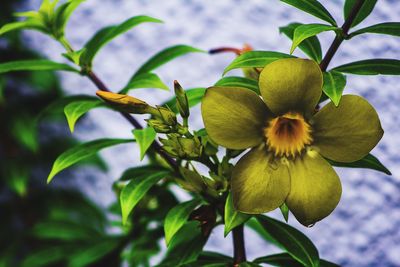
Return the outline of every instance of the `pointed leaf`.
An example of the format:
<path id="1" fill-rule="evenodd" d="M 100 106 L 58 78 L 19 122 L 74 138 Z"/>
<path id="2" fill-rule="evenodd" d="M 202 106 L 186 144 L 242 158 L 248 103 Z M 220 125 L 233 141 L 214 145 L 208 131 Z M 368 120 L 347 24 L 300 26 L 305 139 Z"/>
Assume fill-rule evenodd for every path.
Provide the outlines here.
<path id="1" fill-rule="evenodd" d="M 165 239 L 167 246 L 169 246 L 169 244 L 174 235 L 185 225 L 189 217 L 192 212 L 202 201 L 198 199 L 193 199 L 193 200 L 181 203 L 176 206 L 169 211 L 164 221 L 164 225 Z"/>
<path id="2" fill-rule="evenodd" d="M 20 61 L 15 61 L 3 63 L 0 64 L 0 74 L 15 71 L 43 71 L 52 70 L 56 71 L 59 70 L 75 72 L 79 72 L 79 71 L 72 67 L 66 64 L 54 62 L 49 60 L 22 60 Z"/>
<path id="3" fill-rule="evenodd" d="M 26 255 L 19 266 L 24 267 L 42 267 L 54 265 L 55 263 L 59 262 L 65 258 L 65 248 L 52 246 L 47 248 L 46 248 L 35 251 L 32 251 L 30 254 Z"/>
<path id="4" fill-rule="evenodd" d="M 38 22 L 34 20 L 28 20 L 24 21 L 13 22 L 3 25 L 0 29 L 0 36 L 6 33 L 18 30 L 25 30 L 23 29 L 29 30 L 27 29 L 31 30 L 31 29 L 46 33 L 46 29 L 43 25 Z"/>
<path id="5" fill-rule="evenodd" d="M 69 1 L 59 6 L 56 11 L 55 16 L 55 29 L 57 29 L 57 36 L 55 37 L 62 37 L 64 34 L 65 29 L 66 25 L 67 24 L 70 17 L 76 8 L 82 3 L 87 0 L 69 0 Z"/>
<path id="6" fill-rule="evenodd" d="M 385 23 L 382 23 L 378 24 L 368 27 L 358 30 L 350 34 L 350 38 L 361 34 L 368 33 L 383 34 L 396 36 L 400 36 L 400 22 L 389 22 Z"/>
<path id="7" fill-rule="evenodd" d="M 238 77 L 232 76 L 230 77 L 225 77 L 221 79 L 215 83 L 215 86 L 237 87 L 240 87 L 249 89 L 257 93 L 258 94 L 260 94 L 258 83 L 258 81 L 242 77 Z"/>
<path id="8" fill-rule="evenodd" d="M 242 213 L 234 209 L 231 193 L 229 193 L 228 197 L 227 197 L 225 205 L 224 218 L 224 224 L 225 222 L 224 231 L 224 236 L 226 237 L 232 229 L 236 227 L 245 223 L 251 216 L 247 214 Z"/>
<path id="9" fill-rule="evenodd" d="M 131 180 L 122 190 L 120 196 L 120 202 L 122 214 L 122 220 L 123 224 L 126 224 L 129 215 L 134 208 L 138 203 L 145 195 L 150 188 L 168 175 L 169 172 L 165 171 L 166 172 L 156 172 L 149 176 L 141 177 L 136 178 Z"/>
<path id="10" fill-rule="evenodd" d="M 293 56 L 286 54 L 278 52 L 268 51 L 250 51 L 246 52 L 235 58 L 229 66 L 225 68 L 223 75 L 224 75 L 231 70 L 239 68 L 262 68 L 276 60 L 283 58 L 292 58 Z"/>
<path id="11" fill-rule="evenodd" d="M 189 105 L 189 107 L 192 107 L 200 103 L 205 93 L 206 89 L 207 88 L 191 88 L 193 89 L 189 89 L 185 90 L 188 99 Z M 163 106 L 168 106 L 173 112 L 178 113 L 179 111 L 176 105 L 176 98 L 174 97 L 170 99 L 170 100 L 163 104 Z"/>
<path id="12" fill-rule="evenodd" d="M 118 179 L 121 181 L 125 181 L 142 177 L 146 177 L 156 172 L 166 171 L 170 171 L 165 167 L 157 165 L 144 165 L 146 166 L 141 166 L 130 168 L 124 171 L 120 178 Z"/>
<path id="13" fill-rule="evenodd" d="M 392 175 L 390 171 L 374 156 L 372 154 L 368 154 L 368 155 L 361 159 L 355 162 L 350 163 L 346 163 L 336 162 L 331 160 L 327 160 L 329 161 L 331 165 L 339 167 L 361 168 L 364 168 L 376 170 L 384 173 L 390 175 Z"/>
<path id="14" fill-rule="evenodd" d="M 334 71 L 329 71 L 331 72 L 324 72 L 323 75 L 323 79 L 324 83 L 323 86 L 323 91 L 332 101 L 335 105 L 336 106 L 338 106 L 344 89 L 346 85 L 346 76 L 338 72 Z"/>
<path id="15" fill-rule="evenodd" d="M 187 264 L 196 260 L 201 252 L 205 244 L 207 239 L 201 233 L 198 221 L 192 221 L 185 224 L 174 236 L 169 245 L 165 259 L 158 265 L 158 267 L 183 266 Z"/>
<path id="16" fill-rule="evenodd" d="M 298 46 L 302 51 L 312 59 L 319 63 L 321 62 L 322 58 L 322 54 L 321 45 L 317 36 L 311 36 L 300 43 Z M 294 34 L 295 29 L 304 24 L 298 23 L 292 23 L 284 27 L 279 27 L 280 33 L 283 33 L 292 40 L 293 40 Z"/>
<path id="17" fill-rule="evenodd" d="M 368 17 L 373 10 L 377 1 L 378 0 L 364 0 L 364 3 L 361 8 L 354 20 L 351 26 L 352 27 L 356 26 L 357 25 L 363 21 L 364 19 Z M 357 1 L 358 0 L 346 0 L 344 6 L 344 16 L 346 20 L 349 16 L 353 8 Z"/>
<path id="18" fill-rule="evenodd" d="M 156 134 L 155 130 L 151 127 L 146 127 L 148 128 L 141 129 L 137 129 L 133 130 L 133 133 L 136 139 L 136 141 L 139 145 L 140 149 L 140 160 L 144 160 L 143 159 L 147 151 L 156 138 Z"/>
<path id="19" fill-rule="evenodd" d="M 50 183 L 54 176 L 63 170 L 78 162 L 88 158 L 93 155 L 97 153 L 101 149 L 117 145 L 127 143 L 135 141 L 131 139 L 100 139 L 81 144 L 70 149 L 61 154 L 55 161 L 53 165 L 52 169 L 47 179 L 47 183 Z"/>
<path id="20" fill-rule="evenodd" d="M 147 16 L 136 16 L 129 19 L 118 25 L 106 27 L 97 32 L 92 38 L 85 46 L 85 50 L 81 56 L 81 65 L 85 65 L 90 66 L 93 59 L 100 49 L 109 42 L 118 36 L 126 32 L 136 26 L 142 23 L 149 22 L 157 23 L 161 23 L 163 21 Z"/>
<path id="21" fill-rule="evenodd" d="M 165 90 L 169 91 L 169 90 L 168 86 L 163 83 L 162 81 L 156 74 L 152 73 L 143 73 L 132 78 L 126 86 L 118 93 L 123 94 L 127 94 L 131 89 L 146 88 L 156 88 Z"/>
<path id="22" fill-rule="evenodd" d="M 367 60 L 364 60 L 350 63 L 336 67 L 332 69 L 339 72 L 355 74 L 362 75 L 376 75 L 380 74 L 385 75 L 400 75 L 400 60 L 390 59 L 371 59 Z"/>
<path id="23" fill-rule="evenodd" d="M 316 0 L 280 0 L 283 2 L 293 6 L 301 10 L 321 19 L 329 23 L 334 26 L 336 26 L 337 25 L 334 19 L 327 9 L 319 2 Z"/>
<path id="24" fill-rule="evenodd" d="M 269 256 L 260 257 L 254 260 L 254 262 L 259 263 L 269 264 L 269 265 L 281 267 L 303 267 L 305 266 L 297 261 L 287 253 L 279 253 L 281 254 L 267 255 Z M 338 267 L 340 266 L 333 263 L 321 259 L 320 262 L 320 267 Z"/>
<path id="25" fill-rule="evenodd" d="M 268 217 L 260 215 L 256 217 L 257 221 L 268 234 L 275 242 L 278 246 L 288 252 L 292 257 L 306 266 L 317 267 L 319 266 L 319 257 L 318 252 L 316 248 L 312 242 L 302 233 L 298 230 L 289 225 Z"/>
<path id="26" fill-rule="evenodd" d="M 82 99 L 80 100 L 76 100 L 70 103 L 65 106 L 64 111 L 71 133 L 75 132 L 74 131 L 75 124 L 79 118 L 92 109 L 97 107 L 106 106 L 102 101 L 95 97 L 91 97 L 91 98 Z"/>
<path id="27" fill-rule="evenodd" d="M 280 210 L 282 214 L 282 215 L 284 218 L 286 222 L 288 222 L 289 216 L 289 209 L 286 203 L 284 203 L 280 206 Z"/>
<path id="28" fill-rule="evenodd" d="M 299 46 L 302 42 L 308 38 L 315 36 L 320 33 L 323 32 L 333 30 L 337 30 L 337 27 L 321 24 L 305 24 L 297 27 L 294 31 L 293 41 L 290 53 L 294 53 L 293 52 L 297 46 Z"/>
<path id="29" fill-rule="evenodd" d="M 189 46 L 185 45 L 178 45 L 170 47 L 169 47 L 161 51 L 152 57 L 139 68 L 133 76 L 132 79 L 140 74 L 146 73 L 150 72 L 155 69 L 180 56 L 187 55 L 185 54 L 191 53 L 200 52 L 204 53 L 205 51 Z"/>

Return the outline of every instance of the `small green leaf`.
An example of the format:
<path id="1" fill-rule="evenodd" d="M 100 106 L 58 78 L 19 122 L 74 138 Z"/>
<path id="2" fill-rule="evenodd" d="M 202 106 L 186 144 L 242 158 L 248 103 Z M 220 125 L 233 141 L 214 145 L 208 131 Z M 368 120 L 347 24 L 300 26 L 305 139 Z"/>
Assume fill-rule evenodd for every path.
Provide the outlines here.
<path id="1" fill-rule="evenodd" d="M 64 111 L 71 133 L 75 132 L 74 131 L 75 124 L 79 118 L 89 111 L 90 110 L 94 108 L 102 106 L 107 106 L 101 101 L 95 97 L 91 97 L 89 98 L 78 100 L 76 100 L 70 103 L 65 106 Z"/>
<path id="2" fill-rule="evenodd" d="M 41 71 L 52 70 L 57 71 L 59 70 L 75 72 L 79 72 L 79 71 L 66 64 L 60 63 L 55 62 L 47 60 L 22 60 L 20 61 L 15 61 L 3 63 L 0 64 L 0 74 L 15 71 Z"/>
<path id="3" fill-rule="evenodd" d="M 269 265 L 281 267 L 303 267 L 305 266 L 297 261 L 287 253 L 279 253 L 281 254 L 267 255 L 269 256 L 260 257 L 254 260 L 254 262 L 259 263 L 269 264 Z M 333 263 L 321 259 L 320 262 L 320 267 L 338 267 L 340 266 Z"/>
<path id="4" fill-rule="evenodd" d="M 321 19 L 329 23 L 334 26 L 338 26 L 337 25 L 334 19 L 327 9 L 319 2 L 316 0 L 280 0 L 283 2 L 293 6 L 301 10 Z"/>
<path id="5" fill-rule="evenodd" d="M 61 154 L 55 161 L 53 165 L 52 169 L 47 179 L 47 183 L 50 183 L 54 176 L 63 170 L 78 162 L 88 158 L 96 153 L 101 149 L 117 145 L 127 143 L 135 141 L 131 139 L 99 139 L 81 144 L 70 149 Z"/>
<path id="6" fill-rule="evenodd" d="M 289 209 L 286 203 L 284 203 L 280 206 L 280 210 L 286 222 L 288 222 L 289 216 Z"/>
<path id="7" fill-rule="evenodd" d="M 200 103 L 205 93 L 206 89 L 207 88 L 191 88 L 193 89 L 189 89 L 185 90 L 187 97 L 188 97 L 189 107 L 192 107 Z M 178 113 L 179 111 L 176 105 L 176 98 L 174 97 L 170 99 L 170 100 L 163 104 L 163 106 L 168 106 L 173 112 Z"/>
<path id="8" fill-rule="evenodd" d="M 242 54 L 234 59 L 232 63 L 227 67 L 225 69 L 223 75 L 224 75 L 231 70 L 239 68 L 248 68 L 246 67 L 255 68 L 262 68 L 271 63 L 279 59 L 284 58 L 292 58 L 293 56 L 286 54 L 278 52 L 268 51 L 250 51 Z"/>
<path id="9" fill-rule="evenodd" d="M 198 221 L 192 221 L 185 224 L 174 236 L 170 242 L 165 259 L 157 266 L 159 267 L 182 266 L 191 262 L 196 261 L 204 246 L 207 240 L 201 233 Z"/>
<path id="10" fill-rule="evenodd" d="M 62 260 L 66 257 L 65 253 L 65 249 L 61 247 L 51 247 L 43 249 L 37 251 L 33 251 L 33 252 L 29 254 L 22 260 L 21 267 L 42 267 L 54 265 L 56 263 Z"/>
<path id="11" fill-rule="evenodd" d="M 89 240 L 98 236 L 99 238 L 100 234 L 98 232 L 84 225 L 72 222 L 64 221 L 43 221 L 45 222 L 40 222 L 35 225 L 32 230 L 32 235 L 37 238 L 42 239 L 48 239 L 68 241 L 78 241 Z"/>
<path id="12" fill-rule="evenodd" d="M 145 165 L 147 166 L 142 166 L 130 168 L 124 171 L 120 178 L 118 179 L 121 181 L 125 181 L 138 178 L 150 176 L 150 175 L 155 173 L 156 172 L 161 172 L 168 171 L 170 170 L 166 168 L 158 165 Z"/>
<path id="13" fill-rule="evenodd" d="M 321 62 L 322 58 L 322 54 L 321 45 L 317 36 L 311 36 L 300 43 L 298 46 L 302 51 L 312 59 L 319 63 Z M 279 27 L 280 33 L 283 33 L 292 40 L 293 40 L 294 34 L 295 29 L 304 24 L 298 23 L 292 23 L 284 27 Z"/>
<path id="14" fill-rule="evenodd" d="M 122 189 L 120 196 L 120 202 L 122 214 L 122 220 L 123 224 L 127 223 L 128 216 L 137 204 L 144 196 L 149 189 L 159 181 L 167 176 L 169 172 L 158 172 L 153 174 L 149 176 L 141 177 L 133 179 Z"/>
<path id="15" fill-rule="evenodd" d="M 156 134 L 155 130 L 151 127 L 146 127 L 148 128 L 141 129 L 137 129 L 133 130 L 133 133 L 140 148 L 140 160 L 144 160 L 143 159 L 147 151 L 156 138 Z"/>
<path id="16" fill-rule="evenodd" d="M 302 42 L 308 38 L 315 36 L 320 33 L 326 31 L 337 30 L 337 27 L 321 24 L 305 24 L 297 27 L 294 31 L 293 42 L 291 48 L 290 53 L 294 53 L 293 52 L 297 46 L 299 46 Z"/>
<path id="17" fill-rule="evenodd" d="M 45 117 L 50 115 L 54 115 L 63 114 L 64 110 L 67 105 L 76 101 L 86 100 L 87 99 L 91 99 L 92 97 L 93 96 L 85 95 L 71 95 L 73 96 L 68 96 L 60 98 L 57 99 L 49 104 L 49 105 L 42 109 L 42 111 L 37 115 L 36 120 L 40 120 Z"/>
<path id="18" fill-rule="evenodd" d="M 193 210 L 202 202 L 198 199 L 193 199 L 193 200 L 181 203 L 177 205 L 169 211 L 164 221 L 164 225 L 165 239 L 167 246 L 168 246 L 171 240 L 176 233 L 184 226 Z"/>
<path id="19" fill-rule="evenodd" d="M 262 227 L 275 242 L 280 248 L 288 252 L 292 257 L 306 266 L 317 267 L 319 266 L 319 258 L 318 251 L 312 242 L 302 233 L 298 230 L 285 223 L 279 221 L 265 216 L 260 215 L 256 217 L 258 222 Z"/>
<path id="20" fill-rule="evenodd" d="M 63 4 L 58 7 L 55 13 L 55 23 L 54 28 L 55 28 L 57 32 L 55 37 L 60 37 L 64 36 L 64 33 L 66 25 L 67 24 L 70 17 L 74 11 L 79 5 L 85 1 L 86 0 L 69 0 L 69 1 Z"/>
<path id="21" fill-rule="evenodd" d="M 386 75 L 400 75 L 400 60 L 390 59 L 371 59 L 367 60 L 364 60 L 350 63 L 336 67 L 332 69 L 339 72 L 355 74 L 362 75 L 380 75 L 378 74 Z"/>
<path id="22" fill-rule="evenodd" d="M 346 85 L 346 76 L 338 72 L 334 71 L 329 71 L 331 72 L 324 72 L 323 75 L 323 80 L 324 82 L 323 87 L 323 91 L 332 101 L 335 105 L 336 106 L 338 106 L 344 89 Z"/>
<path id="23" fill-rule="evenodd" d="M 258 94 L 260 94 L 258 83 L 256 80 L 248 79 L 249 78 L 230 76 L 232 77 L 225 77 L 221 79 L 215 83 L 215 86 L 237 87 L 240 87 L 249 89 L 257 93 Z"/>
<path id="24" fill-rule="evenodd" d="M 105 238 L 105 239 L 89 244 L 83 245 L 77 252 L 72 255 L 68 257 L 69 261 L 68 267 L 85 267 L 99 260 L 104 257 L 108 254 L 112 252 L 121 242 L 121 238 Z"/>
<path id="25" fill-rule="evenodd" d="M 252 215 L 245 214 L 235 210 L 232 199 L 231 193 L 229 193 L 228 197 L 227 197 L 225 205 L 224 218 L 224 224 L 225 222 L 224 231 L 224 236 L 226 237 L 232 229 L 240 225 L 245 223 L 251 216 Z"/>
<path id="26" fill-rule="evenodd" d="M 129 19 L 118 25 L 113 26 L 109 26 L 100 30 L 93 36 L 91 40 L 88 41 L 84 47 L 85 49 L 81 56 L 81 66 L 90 66 L 95 56 L 102 47 L 115 38 L 120 35 L 126 32 L 136 26 L 142 23 L 149 22 L 156 23 L 160 23 L 163 21 L 147 16 L 136 16 Z"/>
<path id="27" fill-rule="evenodd" d="M 119 93 L 122 94 L 127 94 L 131 89 L 146 88 L 156 88 L 165 90 L 169 91 L 169 90 L 168 86 L 163 83 L 162 81 L 156 74 L 152 73 L 143 73 L 141 74 L 136 76 L 132 78 L 129 82 Z"/>
<path id="28" fill-rule="evenodd" d="M 350 38 L 361 34 L 368 33 L 383 34 L 396 36 L 400 36 L 400 22 L 388 22 L 386 23 L 382 23 L 363 28 L 354 32 L 350 34 Z"/>
<path id="29" fill-rule="evenodd" d="M 373 10 L 377 2 L 377 0 L 364 0 L 364 3 L 361 8 L 354 20 L 351 26 L 352 27 L 356 26 L 357 25 L 363 21 L 364 19 L 368 17 Z M 349 17 L 354 6 L 357 2 L 357 0 L 346 0 L 344 6 L 344 18 L 346 19 Z"/>
<path id="30" fill-rule="evenodd" d="M 24 21 L 13 22 L 3 25 L 0 29 L 0 36 L 6 33 L 17 30 L 25 30 L 23 29 L 30 30 L 38 30 L 38 31 L 46 33 L 46 29 L 42 24 L 35 20 L 28 20 Z"/>
<path id="31" fill-rule="evenodd" d="M 205 51 L 189 46 L 185 45 L 178 45 L 170 47 L 169 47 L 161 51 L 152 57 L 139 68 L 133 76 L 132 79 L 140 74 L 151 72 L 153 70 L 178 57 L 181 56 L 185 55 L 189 53 L 195 53 L 200 52 L 204 53 Z"/>
<path id="32" fill-rule="evenodd" d="M 384 173 L 390 175 L 392 175 L 390 171 L 374 156 L 372 154 L 368 154 L 368 155 L 361 159 L 355 162 L 350 163 L 346 163 L 336 162 L 328 159 L 329 163 L 334 166 L 341 167 L 360 168 L 364 168 L 376 170 Z"/>
<path id="33" fill-rule="evenodd" d="M 39 147 L 38 136 L 38 126 L 37 121 L 33 120 L 26 114 L 18 117 L 14 117 L 12 121 L 10 132 L 21 145 L 33 152 L 37 151 Z"/>

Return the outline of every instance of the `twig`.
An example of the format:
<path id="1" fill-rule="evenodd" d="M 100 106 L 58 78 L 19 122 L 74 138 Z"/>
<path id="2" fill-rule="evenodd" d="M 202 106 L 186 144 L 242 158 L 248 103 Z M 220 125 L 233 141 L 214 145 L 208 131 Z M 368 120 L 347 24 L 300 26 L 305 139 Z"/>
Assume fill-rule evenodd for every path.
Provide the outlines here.
<path id="1" fill-rule="evenodd" d="M 239 264 L 246 261 L 246 255 L 244 237 L 244 226 L 243 224 L 241 225 L 236 227 L 232 230 L 233 238 L 234 258 L 234 267 L 235 267 L 239 266 Z"/>

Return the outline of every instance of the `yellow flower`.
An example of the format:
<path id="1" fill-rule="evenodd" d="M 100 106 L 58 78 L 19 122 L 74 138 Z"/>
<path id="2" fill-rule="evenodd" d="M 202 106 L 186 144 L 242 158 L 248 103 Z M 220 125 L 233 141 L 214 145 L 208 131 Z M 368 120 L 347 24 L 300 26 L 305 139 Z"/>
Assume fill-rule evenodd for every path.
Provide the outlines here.
<path id="1" fill-rule="evenodd" d="M 337 174 L 325 158 L 340 162 L 351 162 L 359 160 L 368 154 L 381 138 L 383 133 L 377 113 L 374 109 L 364 98 L 354 95 L 344 95 L 338 108 L 333 103 L 329 103 L 316 113 L 315 108 L 321 96 L 323 79 L 319 66 L 313 61 L 301 59 L 280 59 L 266 66 L 260 74 L 259 85 L 262 98 L 252 91 L 237 87 L 212 87 L 208 89 L 202 103 L 202 114 L 205 126 L 210 138 L 222 146 L 232 149 L 252 149 L 241 158 L 235 167 L 231 179 L 231 187 L 235 208 L 243 213 L 258 214 L 273 210 L 285 203 L 300 223 L 309 226 L 329 215 L 337 205 L 341 196 L 341 184 Z"/>

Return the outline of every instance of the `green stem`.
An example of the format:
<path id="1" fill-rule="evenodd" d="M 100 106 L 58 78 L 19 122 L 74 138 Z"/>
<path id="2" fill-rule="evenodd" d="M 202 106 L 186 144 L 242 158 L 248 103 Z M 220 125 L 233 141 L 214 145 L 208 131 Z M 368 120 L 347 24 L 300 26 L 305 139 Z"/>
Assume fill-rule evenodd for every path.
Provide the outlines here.
<path id="1" fill-rule="evenodd" d="M 329 48 L 325 56 L 321 62 L 320 67 L 322 71 L 326 71 L 332 59 L 336 53 L 339 47 L 348 35 L 349 30 L 354 20 L 357 16 L 363 5 L 365 1 L 366 0 L 358 0 L 354 5 L 348 17 L 345 21 L 341 28 L 341 33 L 336 35 L 336 36 L 333 42 Z"/>

